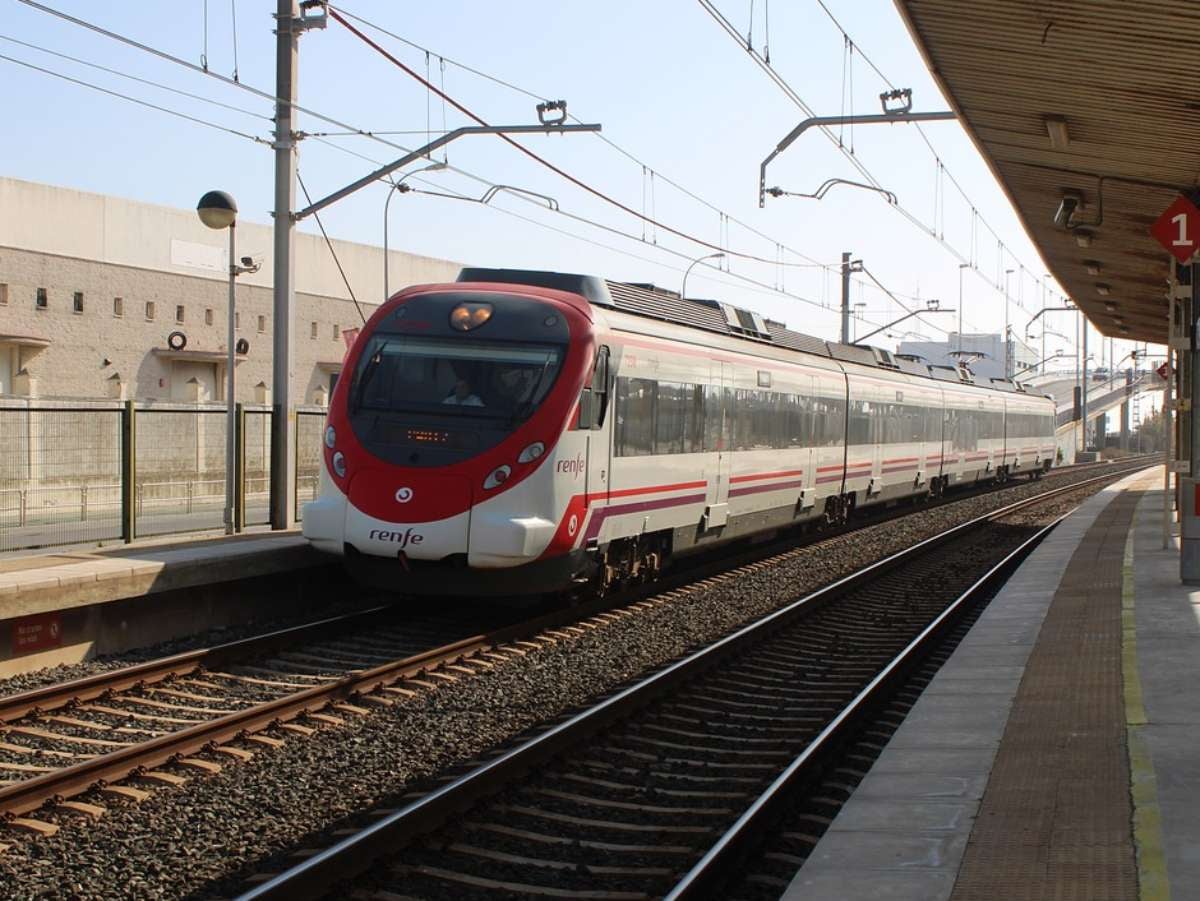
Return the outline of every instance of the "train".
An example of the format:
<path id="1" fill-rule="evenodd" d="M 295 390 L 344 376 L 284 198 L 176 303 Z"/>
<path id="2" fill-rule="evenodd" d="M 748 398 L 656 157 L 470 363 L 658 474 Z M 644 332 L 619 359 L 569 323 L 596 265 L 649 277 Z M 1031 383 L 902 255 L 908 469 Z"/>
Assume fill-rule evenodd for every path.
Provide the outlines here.
<path id="1" fill-rule="evenodd" d="M 794 527 L 841 523 L 872 506 L 936 497 L 957 486 L 1042 474 L 1055 462 L 1055 402 L 1007 379 L 977 379 L 966 365 L 934 365 L 874 347 L 837 343 L 793 331 L 752 311 L 709 299 L 691 299 L 648 285 L 556 272 L 465 267 L 456 282 L 408 287 L 376 309 L 347 353 L 324 426 L 319 494 L 303 508 L 303 533 L 316 549 L 341 556 L 356 581 L 409 595 L 538 596 L 652 580 L 677 559 L 720 544 L 761 538 Z"/>

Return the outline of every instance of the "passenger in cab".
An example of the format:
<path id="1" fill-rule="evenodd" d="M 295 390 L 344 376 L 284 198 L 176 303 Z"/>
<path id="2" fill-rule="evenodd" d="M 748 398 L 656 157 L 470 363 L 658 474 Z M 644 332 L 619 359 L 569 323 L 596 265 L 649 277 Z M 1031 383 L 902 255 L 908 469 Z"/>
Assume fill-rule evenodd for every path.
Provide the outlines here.
<path id="1" fill-rule="evenodd" d="M 483 407 L 483 402 L 472 390 L 470 383 L 465 379 L 459 379 L 456 383 L 454 389 L 442 402 L 443 404 L 464 406 Z"/>

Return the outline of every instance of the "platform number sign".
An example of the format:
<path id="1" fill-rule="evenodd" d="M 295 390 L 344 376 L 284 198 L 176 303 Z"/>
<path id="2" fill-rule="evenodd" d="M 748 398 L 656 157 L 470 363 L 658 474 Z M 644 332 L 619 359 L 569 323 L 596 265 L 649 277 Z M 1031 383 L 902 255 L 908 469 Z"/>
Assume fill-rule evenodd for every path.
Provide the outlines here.
<path id="1" fill-rule="evenodd" d="M 1189 199 L 1181 195 L 1160 215 L 1149 231 L 1181 264 L 1189 261 L 1200 248 L 1200 209 Z"/>

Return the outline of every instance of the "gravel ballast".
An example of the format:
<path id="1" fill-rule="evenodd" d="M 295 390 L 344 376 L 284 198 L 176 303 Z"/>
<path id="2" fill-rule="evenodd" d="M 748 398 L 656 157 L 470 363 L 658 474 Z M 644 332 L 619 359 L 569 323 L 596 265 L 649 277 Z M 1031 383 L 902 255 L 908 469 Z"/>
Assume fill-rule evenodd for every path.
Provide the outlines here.
<path id="1" fill-rule="evenodd" d="M 414 783 L 503 742 L 700 645 L 829 581 L 992 509 L 1041 491 L 1041 486 L 1029 485 L 928 510 L 816 544 L 776 565 L 675 593 L 672 599 L 461 680 L 403 700 L 388 708 L 302 740 L 293 736 L 278 750 L 259 749 L 252 761 L 228 766 L 217 776 L 193 779 L 186 787 L 160 790 L 140 805 L 114 806 L 95 824 L 70 824 L 51 838 L 18 844 L 0 856 L 0 893 L 9 898 L 72 896 L 78 898 L 228 896 L 245 887 L 242 879 L 276 855 L 276 870 L 289 864 L 292 849 L 328 844 L 325 832 L 357 812 L 382 804 L 395 805 Z"/>

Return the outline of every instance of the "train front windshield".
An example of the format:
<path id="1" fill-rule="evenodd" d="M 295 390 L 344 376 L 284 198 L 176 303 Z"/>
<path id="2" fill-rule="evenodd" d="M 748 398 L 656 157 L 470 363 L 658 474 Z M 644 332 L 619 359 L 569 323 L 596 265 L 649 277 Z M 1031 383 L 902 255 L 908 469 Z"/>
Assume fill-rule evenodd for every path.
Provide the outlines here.
<path id="1" fill-rule="evenodd" d="M 357 412 L 414 412 L 425 416 L 523 419 L 532 414 L 551 388 L 562 364 L 564 346 L 378 334 L 372 337 L 361 359 L 352 387 L 351 410 Z"/>
<path id="2" fill-rule="evenodd" d="M 373 335 L 360 359 L 350 388 L 349 411 L 352 427 L 367 451 L 391 463 L 418 466 L 441 466 L 464 460 L 501 442 L 535 412 L 553 387 L 566 353 L 566 345 L 385 334 Z"/>

